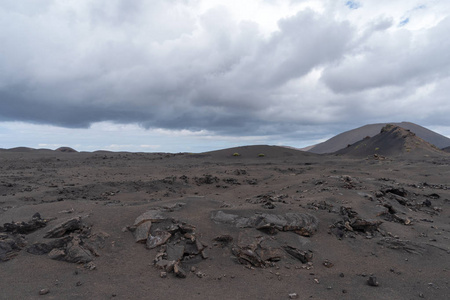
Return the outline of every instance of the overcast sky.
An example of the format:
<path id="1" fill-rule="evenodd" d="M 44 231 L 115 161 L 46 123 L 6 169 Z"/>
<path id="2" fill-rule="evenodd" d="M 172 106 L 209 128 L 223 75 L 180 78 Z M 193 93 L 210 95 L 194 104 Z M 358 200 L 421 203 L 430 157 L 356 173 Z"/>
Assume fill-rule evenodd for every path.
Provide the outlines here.
<path id="1" fill-rule="evenodd" d="M 370 123 L 411 121 L 450 137 L 450 0 L 362 0 L 358 1 L 334 0 L 222 0 L 65 0 L 1 0 L 0 5 L 0 148 L 23 146 L 54 149 L 62 145 L 89 151 L 98 149 L 136 151 L 198 152 L 247 144 L 266 144 L 302 147 L 314 144 L 341 132 Z"/>

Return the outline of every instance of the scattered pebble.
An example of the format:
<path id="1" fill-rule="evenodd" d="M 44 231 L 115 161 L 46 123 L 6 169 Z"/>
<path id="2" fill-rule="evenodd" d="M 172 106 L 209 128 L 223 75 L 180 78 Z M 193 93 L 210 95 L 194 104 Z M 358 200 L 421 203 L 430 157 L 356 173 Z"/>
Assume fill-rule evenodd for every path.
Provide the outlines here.
<path id="1" fill-rule="evenodd" d="M 47 288 L 43 288 L 45 289 L 41 289 L 39 292 L 39 295 L 45 295 L 49 293 L 51 291 Z"/>
<path id="2" fill-rule="evenodd" d="M 379 284 L 375 276 L 370 276 L 367 282 L 369 286 L 375 286 L 373 287 L 379 286 Z"/>
<path id="3" fill-rule="evenodd" d="M 323 263 L 324 266 L 328 268 L 332 268 L 334 265 L 333 263 L 328 260 L 325 260 Z"/>

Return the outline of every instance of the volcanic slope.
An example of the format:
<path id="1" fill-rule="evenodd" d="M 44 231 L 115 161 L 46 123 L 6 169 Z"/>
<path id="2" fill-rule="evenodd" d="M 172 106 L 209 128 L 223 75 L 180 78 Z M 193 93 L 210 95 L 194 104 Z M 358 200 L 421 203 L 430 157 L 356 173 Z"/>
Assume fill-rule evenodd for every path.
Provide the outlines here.
<path id="1" fill-rule="evenodd" d="M 400 123 L 387 123 L 371 124 L 347 131 L 337 135 L 322 143 L 316 145 L 312 147 L 307 151 L 320 154 L 327 153 L 332 153 L 337 151 L 357 142 L 366 137 L 372 137 L 378 134 L 383 127 L 389 124 L 395 125 L 414 132 L 417 136 L 429 143 L 430 143 L 440 148 L 450 147 L 450 139 L 433 131 L 413 123 L 407 122 L 402 122 Z"/>
<path id="2" fill-rule="evenodd" d="M 436 156 L 437 155 L 446 155 L 446 153 L 435 146 L 425 141 L 409 130 L 390 124 L 388 124 L 382 128 L 379 134 L 370 138 L 365 138 L 358 142 L 336 152 L 334 153 L 360 157 L 370 156 L 375 154 L 385 156 L 415 155 L 419 156 L 428 155 Z"/>

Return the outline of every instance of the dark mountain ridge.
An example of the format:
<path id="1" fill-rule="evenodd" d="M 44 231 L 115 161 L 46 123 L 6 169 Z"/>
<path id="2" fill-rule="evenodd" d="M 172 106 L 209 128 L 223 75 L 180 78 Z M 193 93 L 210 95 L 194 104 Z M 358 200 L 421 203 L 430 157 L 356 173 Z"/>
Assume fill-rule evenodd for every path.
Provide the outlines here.
<path id="1" fill-rule="evenodd" d="M 322 143 L 316 145 L 309 149 L 309 152 L 321 154 L 326 153 L 332 153 L 344 148 L 361 140 L 366 137 L 372 137 L 380 133 L 381 129 L 386 125 L 391 124 L 409 130 L 425 141 L 441 149 L 450 146 L 450 139 L 442 135 L 416 124 L 408 122 L 403 122 L 399 123 L 387 123 L 371 124 L 347 131 L 337 135 Z"/>
<path id="2" fill-rule="evenodd" d="M 380 133 L 372 137 L 367 137 L 334 153 L 336 154 L 360 157 L 370 156 L 375 154 L 385 156 L 416 155 L 420 156 L 427 155 L 445 155 L 447 153 L 419 137 L 413 132 L 409 130 L 392 124 L 388 124 L 381 129 Z"/>

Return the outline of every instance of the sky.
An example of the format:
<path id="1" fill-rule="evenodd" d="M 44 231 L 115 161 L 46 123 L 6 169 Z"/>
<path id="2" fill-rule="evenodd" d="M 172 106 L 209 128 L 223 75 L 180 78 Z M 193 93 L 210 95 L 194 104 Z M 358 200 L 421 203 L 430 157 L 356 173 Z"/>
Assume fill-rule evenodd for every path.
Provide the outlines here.
<path id="1" fill-rule="evenodd" d="M 199 152 L 252 144 L 282 145 L 300 148 L 318 143 L 344 131 L 372 123 L 410 121 L 450 137 L 450 0 L 354 0 L 271 0 L 95 0 L 1 0 L 0 5 L 0 149 L 22 146 L 54 149 L 65 145 L 81 151 L 104 150 L 146 152 Z"/>

